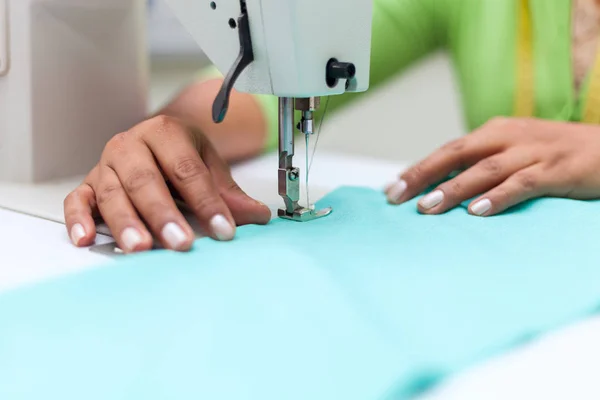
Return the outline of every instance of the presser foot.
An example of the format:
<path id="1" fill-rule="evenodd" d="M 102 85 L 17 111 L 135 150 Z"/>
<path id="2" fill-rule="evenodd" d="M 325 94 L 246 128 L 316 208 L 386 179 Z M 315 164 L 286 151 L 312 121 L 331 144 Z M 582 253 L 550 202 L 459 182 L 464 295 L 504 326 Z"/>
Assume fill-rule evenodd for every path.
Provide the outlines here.
<path id="1" fill-rule="evenodd" d="M 320 210 L 316 210 L 305 208 L 299 208 L 291 214 L 285 210 L 281 209 L 278 210 L 278 216 L 281 218 L 290 220 L 298 222 L 307 222 L 318 219 L 326 217 L 332 213 L 333 209 L 330 207 Z"/>

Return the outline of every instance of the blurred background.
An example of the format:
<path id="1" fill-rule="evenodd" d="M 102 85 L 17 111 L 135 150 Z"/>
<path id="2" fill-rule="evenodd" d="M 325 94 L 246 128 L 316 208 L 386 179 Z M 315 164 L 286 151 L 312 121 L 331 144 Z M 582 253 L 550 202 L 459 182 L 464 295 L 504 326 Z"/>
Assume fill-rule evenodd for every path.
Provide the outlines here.
<path id="1" fill-rule="evenodd" d="M 463 119 L 449 61 L 445 54 L 441 53 L 433 56 L 400 76 L 384 88 L 368 92 L 363 99 L 342 112 L 327 117 L 319 144 L 319 151 L 330 151 L 367 156 L 390 161 L 414 161 L 423 157 L 442 144 L 464 133 Z M 148 33 L 151 58 L 151 107 L 155 109 L 166 102 L 182 87 L 194 79 L 194 75 L 209 62 L 196 44 L 182 27 L 162 0 L 149 0 Z"/>

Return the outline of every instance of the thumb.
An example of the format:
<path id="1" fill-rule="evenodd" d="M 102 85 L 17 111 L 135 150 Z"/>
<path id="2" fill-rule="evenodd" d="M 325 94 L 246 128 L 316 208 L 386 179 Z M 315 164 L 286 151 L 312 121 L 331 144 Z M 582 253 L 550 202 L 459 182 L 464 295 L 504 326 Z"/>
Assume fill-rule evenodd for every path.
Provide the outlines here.
<path id="1" fill-rule="evenodd" d="M 248 196 L 237 184 L 232 177 L 229 165 L 219 156 L 209 140 L 204 138 L 201 148 L 201 156 L 211 173 L 214 182 L 221 197 L 228 207 L 235 221 L 238 226 L 253 224 L 266 225 L 271 219 L 271 211 L 266 205 Z"/>
<path id="2" fill-rule="evenodd" d="M 220 190 L 221 196 L 229 208 L 236 223 L 238 226 L 253 224 L 266 225 L 271 219 L 271 211 L 266 205 L 248 196 L 232 179 L 230 184 L 226 185 L 223 189 L 219 188 Z"/>

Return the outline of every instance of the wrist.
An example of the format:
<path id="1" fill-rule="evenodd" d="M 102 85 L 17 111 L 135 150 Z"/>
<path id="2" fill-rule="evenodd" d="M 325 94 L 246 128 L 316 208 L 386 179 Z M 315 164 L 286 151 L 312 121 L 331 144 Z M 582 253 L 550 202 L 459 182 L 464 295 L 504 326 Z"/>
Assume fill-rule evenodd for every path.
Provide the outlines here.
<path id="1" fill-rule="evenodd" d="M 225 121 L 219 124 L 214 123 L 212 119 L 212 104 L 222 84 L 222 79 L 212 79 L 196 83 L 183 90 L 161 113 L 178 118 L 185 122 L 196 135 L 203 135 L 209 139 L 221 157 L 230 163 L 236 162 L 256 156 L 263 152 L 267 138 L 267 122 L 261 105 L 255 96 L 234 91 L 231 94 L 229 111 Z"/>

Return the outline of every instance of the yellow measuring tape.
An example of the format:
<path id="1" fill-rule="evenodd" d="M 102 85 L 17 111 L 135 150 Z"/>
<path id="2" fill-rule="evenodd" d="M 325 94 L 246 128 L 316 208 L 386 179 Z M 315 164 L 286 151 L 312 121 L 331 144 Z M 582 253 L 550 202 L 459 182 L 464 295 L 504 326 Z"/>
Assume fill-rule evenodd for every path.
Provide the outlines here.
<path id="1" fill-rule="evenodd" d="M 519 0 L 519 6 L 517 56 L 517 82 L 514 116 L 522 117 L 535 116 L 534 64 L 533 45 L 534 38 L 533 31 L 533 21 L 529 4 L 529 0 Z M 589 82 L 588 95 L 583 116 L 583 122 L 593 124 L 600 124 L 600 47 L 599 47 L 594 65 L 591 71 Z"/>

